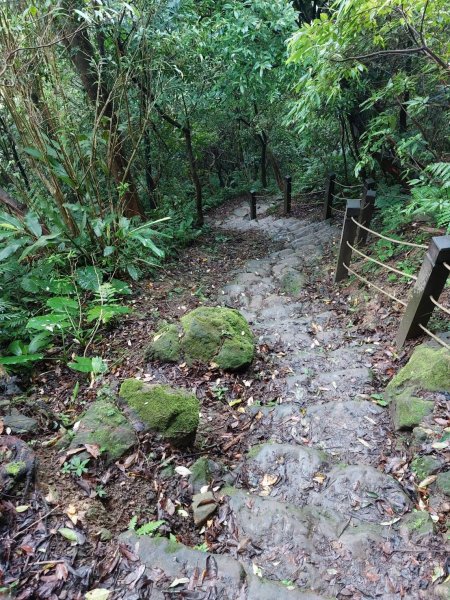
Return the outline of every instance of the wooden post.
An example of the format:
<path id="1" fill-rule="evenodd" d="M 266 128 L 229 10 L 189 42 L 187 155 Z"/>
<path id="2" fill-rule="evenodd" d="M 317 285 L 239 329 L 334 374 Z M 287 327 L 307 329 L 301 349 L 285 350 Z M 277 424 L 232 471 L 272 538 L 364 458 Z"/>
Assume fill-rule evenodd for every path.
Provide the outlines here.
<path id="1" fill-rule="evenodd" d="M 291 207 L 292 185 L 292 178 L 289 176 L 285 176 L 284 195 L 284 215 L 288 215 L 291 211 Z"/>
<path id="2" fill-rule="evenodd" d="M 342 231 L 338 259 L 335 276 L 335 282 L 338 282 L 348 277 L 348 272 L 344 264 L 348 265 L 349 267 L 352 255 L 352 249 L 347 245 L 349 244 L 354 245 L 357 231 L 357 224 L 352 219 L 353 217 L 356 221 L 360 213 L 361 205 L 361 200 L 348 200 L 347 203 L 344 221 Z"/>
<path id="3" fill-rule="evenodd" d="M 335 192 L 336 173 L 330 173 L 328 177 L 326 185 L 324 205 L 323 214 L 323 219 L 325 220 L 331 218 L 332 214 L 332 209 L 333 199 Z"/>
<path id="4" fill-rule="evenodd" d="M 360 214 L 359 221 L 364 227 L 369 227 L 372 219 L 375 207 L 376 191 L 366 186 L 368 182 L 366 182 L 363 195 L 362 202 L 362 206 Z M 359 227 L 357 237 L 357 245 L 360 246 L 365 245 L 367 242 L 368 232 Z"/>
<path id="5" fill-rule="evenodd" d="M 435 306 L 429 297 L 431 296 L 438 301 L 450 273 L 443 263 L 450 263 L 450 236 L 433 237 L 425 256 L 404 315 L 396 339 L 398 346 L 402 347 L 406 340 L 417 336 L 423 333 L 419 325 L 426 327 Z"/>
<path id="6" fill-rule="evenodd" d="M 369 178 L 364 181 L 364 191 L 373 190 L 377 189 L 376 188 L 376 183 L 374 179 L 373 178 Z"/>
<path id="7" fill-rule="evenodd" d="M 255 220 L 256 218 L 256 193 L 253 189 L 251 192 L 250 199 L 250 220 Z"/>

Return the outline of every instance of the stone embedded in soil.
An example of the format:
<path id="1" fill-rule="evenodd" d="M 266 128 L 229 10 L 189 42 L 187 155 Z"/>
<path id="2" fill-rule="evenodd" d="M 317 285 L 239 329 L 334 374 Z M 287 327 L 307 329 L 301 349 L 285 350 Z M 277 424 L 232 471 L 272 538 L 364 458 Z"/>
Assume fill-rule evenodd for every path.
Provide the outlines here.
<path id="1" fill-rule="evenodd" d="M 216 512 L 218 505 L 213 493 L 209 491 L 193 495 L 192 507 L 194 523 L 197 527 L 203 526 L 212 516 Z"/>
<path id="2" fill-rule="evenodd" d="M 423 419 L 432 413 L 434 408 L 433 401 L 423 400 L 412 395 L 409 390 L 406 390 L 395 396 L 391 402 L 390 407 L 393 421 L 396 431 L 409 430 L 419 425 Z"/>
<path id="3" fill-rule="evenodd" d="M 406 388 L 418 389 L 429 391 L 433 391 L 450 392 L 450 353 L 444 348 L 439 349 L 423 344 L 416 348 L 408 362 L 397 374 L 387 386 L 387 391 L 391 393 Z"/>
<path id="4" fill-rule="evenodd" d="M 192 486 L 194 493 L 200 492 L 201 488 L 210 484 L 213 479 L 218 478 L 222 475 L 223 469 L 221 465 L 214 461 L 206 457 L 201 457 L 196 460 L 190 468 L 191 474 L 189 477 L 189 481 Z"/>
<path id="5" fill-rule="evenodd" d="M 439 473 L 436 480 L 436 485 L 439 491 L 448 496 L 450 496 L 450 471 L 446 471 L 446 472 Z"/>
<path id="6" fill-rule="evenodd" d="M 291 296 L 296 297 L 300 294 L 305 284 L 305 275 L 294 269 L 288 269 L 287 271 L 283 272 L 281 280 L 281 291 Z"/>
<path id="7" fill-rule="evenodd" d="M 434 474 L 442 465 L 442 461 L 437 458 L 433 456 L 416 456 L 411 463 L 411 467 L 412 471 L 417 475 L 418 483 L 430 475 Z"/>
<path id="8" fill-rule="evenodd" d="M 5 428 L 9 428 L 13 434 L 30 433 L 37 429 L 37 421 L 20 413 L 17 409 L 13 408 L 10 413 L 3 416 L 0 416 L 0 420 L 3 421 Z"/>
<path id="9" fill-rule="evenodd" d="M 177 326 L 173 324 L 165 324 L 154 337 L 146 352 L 146 358 L 152 360 L 156 359 L 165 362 L 177 362 L 180 358 L 181 354 L 180 341 L 180 334 Z"/>
<path id="10" fill-rule="evenodd" d="M 315 484 L 313 478 L 326 468 L 329 462 L 325 452 L 312 448 L 287 444 L 267 443 L 250 449 L 245 461 L 233 474 L 236 480 L 241 482 L 252 488 L 259 488 L 258 494 L 275 496 L 280 499 L 302 506 L 307 502 L 308 492 Z"/>
<path id="11" fill-rule="evenodd" d="M 174 445 L 181 447 L 190 445 L 194 442 L 199 420 L 200 403 L 194 394 L 182 388 L 174 388 L 166 385 L 145 383 L 136 379 L 127 379 L 122 383 L 119 394 L 126 404 L 143 424 L 146 429 L 157 433 Z"/>
<path id="12" fill-rule="evenodd" d="M 433 522 L 429 513 L 425 511 L 412 510 L 412 512 L 404 516 L 401 522 L 400 529 L 405 538 L 411 540 L 415 543 L 420 543 L 427 537 L 432 534 L 434 530 Z"/>
<path id="13" fill-rule="evenodd" d="M 343 465 L 334 467 L 327 475 L 322 489 L 311 492 L 309 501 L 314 505 L 351 516 L 361 521 L 378 523 L 383 520 L 388 521 L 395 515 L 400 515 L 407 511 L 412 503 L 397 481 L 392 477 L 368 465 Z"/>
<path id="14" fill-rule="evenodd" d="M 380 545 L 386 534 L 390 533 L 377 524 L 360 522 L 350 519 L 349 516 L 320 506 L 308 506 L 301 508 L 271 498 L 254 496 L 233 488 L 224 488 L 223 493 L 229 497 L 229 506 L 232 512 L 232 518 L 226 520 L 225 526 L 231 526 L 233 538 L 237 539 L 244 559 L 255 561 L 267 577 L 294 581 L 300 588 L 311 588 L 328 597 L 335 597 L 344 580 L 352 581 L 355 575 L 363 576 L 374 544 Z M 328 569 L 338 567 L 342 572 L 339 579 L 339 585 L 334 588 L 324 576 Z M 255 548 L 259 550 L 257 556 L 253 559 Z"/>
<path id="15" fill-rule="evenodd" d="M 176 579 L 185 578 L 194 580 L 194 589 L 189 593 L 193 597 L 204 598 L 215 597 L 224 600 L 236 600 L 240 598 L 247 600 L 326 600 L 313 592 L 303 592 L 297 589 L 290 590 L 281 584 L 263 579 L 254 574 L 251 566 L 242 563 L 228 556 L 206 554 L 165 538 L 138 537 L 132 532 L 126 532 L 120 536 L 120 541 L 129 545 L 132 551 L 137 554 L 140 560 L 148 570 L 148 574 L 157 573 L 152 590 L 152 600 L 166 600 L 169 585 Z M 183 583 L 175 588 L 178 596 L 188 589 L 188 583 Z M 195 573 L 203 573 L 202 577 L 195 576 Z M 215 591 L 211 597 L 211 590 Z"/>
<path id="16" fill-rule="evenodd" d="M 233 309 L 221 307 L 200 307 L 182 316 L 180 320 L 180 326 L 172 325 L 165 325 L 154 337 L 147 351 L 147 356 L 165 361 L 185 360 L 189 366 L 199 362 L 208 365 L 214 363 L 220 368 L 226 370 L 237 370 L 249 366 L 253 360 L 255 348 L 254 337 L 246 320 L 239 311 Z"/>
<path id="17" fill-rule="evenodd" d="M 19 482 L 26 478 L 27 485 L 35 475 L 36 459 L 34 451 L 22 440 L 14 436 L 8 435 L 0 436 L 0 497 L 3 492 L 8 492 L 14 488 Z"/>
<path id="18" fill-rule="evenodd" d="M 70 441 L 69 448 L 75 448 L 89 444 L 94 444 L 98 445 L 108 463 L 114 462 L 136 444 L 137 440 L 134 428 L 112 401 L 106 399 L 100 398 L 93 403 L 81 417 L 77 431 Z"/>

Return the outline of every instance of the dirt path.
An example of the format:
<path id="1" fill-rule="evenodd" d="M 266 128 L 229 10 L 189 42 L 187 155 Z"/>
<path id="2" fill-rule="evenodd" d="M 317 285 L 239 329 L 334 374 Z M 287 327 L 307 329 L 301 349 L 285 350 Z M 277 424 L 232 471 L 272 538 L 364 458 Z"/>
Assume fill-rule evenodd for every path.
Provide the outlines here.
<path id="1" fill-rule="evenodd" d="M 131 532 L 122 536 L 144 564 L 172 579 L 185 582 L 165 592 L 156 585 L 150 598 L 243 599 L 251 600 L 296 598 L 431 598 L 429 578 L 436 549 L 429 540 L 430 526 L 411 511 L 414 503 L 395 478 L 385 472 L 396 451 L 385 410 L 369 399 L 372 392 L 372 358 L 377 346 L 336 325 L 336 304 L 322 284 L 321 262 L 324 247 L 336 240 L 339 231 L 327 222 L 310 223 L 292 218 L 278 218 L 266 213 L 269 204 L 258 205 L 259 220 L 250 222 L 245 203 L 215 225 L 227 230 L 246 232 L 258 230 L 285 247 L 261 260 L 249 260 L 239 274 L 218 294 L 220 303 L 240 309 L 250 322 L 261 343 L 279 344 L 278 371 L 287 375 L 282 403 L 269 407 L 249 406 L 255 416 L 252 435 L 263 443 L 256 445 L 227 477 L 229 485 L 216 493 L 224 499 L 217 525 L 217 552 L 210 556 L 164 539 L 136 538 Z"/>

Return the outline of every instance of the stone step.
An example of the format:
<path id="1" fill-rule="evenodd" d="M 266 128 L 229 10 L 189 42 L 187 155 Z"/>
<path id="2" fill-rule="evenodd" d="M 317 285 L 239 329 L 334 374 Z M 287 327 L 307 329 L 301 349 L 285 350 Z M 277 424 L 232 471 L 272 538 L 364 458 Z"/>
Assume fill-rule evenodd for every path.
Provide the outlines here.
<path id="1" fill-rule="evenodd" d="M 394 563 L 401 561 L 401 557 L 391 554 L 387 557 L 384 548 L 408 548 L 401 533 L 399 523 L 395 528 L 380 520 L 376 523 L 357 520 L 324 506 L 308 505 L 302 508 L 268 497 L 262 497 L 232 488 L 226 488 L 223 492 L 228 498 L 229 513 L 224 513 L 224 526 L 228 531 L 228 548 L 235 544 L 242 559 L 258 567 L 265 578 L 292 581 L 301 589 L 314 591 L 335 599 L 343 588 L 354 586 L 363 593 L 363 597 L 389 598 L 386 577 L 390 574 Z M 372 569 L 381 576 L 371 578 L 366 575 Z M 392 583 L 397 584 L 395 576 Z"/>
<path id="2" fill-rule="evenodd" d="M 390 519 L 394 515 L 402 514 L 410 508 L 410 500 L 396 480 L 372 467 L 364 464 L 332 466 L 332 457 L 315 448 L 285 444 L 268 443 L 252 448 L 244 463 L 235 472 L 235 483 L 250 489 L 260 496 L 268 496 L 303 507 L 308 504 L 325 508 L 345 519 L 350 517 L 363 522 L 377 522 Z"/>
<path id="3" fill-rule="evenodd" d="M 341 460 L 346 463 L 357 463 L 372 464 L 376 463 L 389 441 L 387 434 L 389 417 L 385 409 L 365 400 L 354 400 L 336 401 L 308 405 L 306 411 L 294 403 L 284 403 L 272 408 L 261 408 L 262 416 L 257 425 L 269 440 L 284 443 L 311 444 L 330 455 L 334 462 Z"/>
<path id="4" fill-rule="evenodd" d="M 165 538 L 155 538 L 148 536 L 138 536 L 132 532 L 126 532 L 120 536 L 120 541 L 128 546 L 146 568 L 145 574 L 153 583 L 150 596 L 152 600 L 166 600 L 170 597 L 198 600 L 320 600 L 326 598 L 312 592 L 303 592 L 293 585 L 283 585 L 274 581 L 269 581 L 263 572 L 261 577 L 255 574 L 251 564 L 245 564 L 229 556 L 208 554 L 185 546 Z M 182 580 L 178 585 L 173 585 L 176 580 Z M 132 599 L 132 591 L 126 598 Z M 136 594 L 135 599 L 140 599 Z"/>

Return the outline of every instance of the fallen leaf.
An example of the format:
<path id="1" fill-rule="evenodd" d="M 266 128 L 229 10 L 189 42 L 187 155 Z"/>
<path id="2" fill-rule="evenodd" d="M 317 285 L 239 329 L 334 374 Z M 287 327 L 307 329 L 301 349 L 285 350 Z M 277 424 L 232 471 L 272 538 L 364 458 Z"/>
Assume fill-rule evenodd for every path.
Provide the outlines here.
<path id="1" fill-rule="evenodd" d="M 186 577 L 182 577 L 184 578 L 178 578 L 173 581 L 170 585 L 169 588 L 171 588 L 175 587 L 179 585 L 183 585 L 189 583 L 190 579 Z"/>
<path id="2" fill-rule="evenodd" d="M 87 600 L 107 600 L 111 592 L 108 590 L 104 588 L 97 588 L 86 593 L 85 598 Z"/>
<path id="3" fill-rule="evenodd" d="M 28 505 L 17 505 L 15 509 L 17 513 L 21 513 L 24 512 L 30 508 L 30 506 Z"/>
<path id="4" fill-rule="evenodd" d="M 418 487 L 421 488 L 425 488 L 433 483 L 437 478 L 437 476 L 436 475 L 432 475 L 427 477 L 419 483 Z"/>
<path id="5" fill-rule="evenodd" d="M 94 458 L 98 458 L 100 455 L 100 448 L 98 444 L 87 444 L 87 443 L 84 445 L 87 452 Z"/>
<path id="6" fill-rule="evenodd" d="M 174 468 L 175 472 L 182 476 L 187 476 L 191 474 L 191 471 L 186 467 L 182 466 L 178 466 Z"/>
<path id="7" fill-rule="evenodd" d="M 82 539 L 77 533 L 77 532 L 72 529 L 68 528 L 62 528 L 58 529 L 58 531 L 64 538 L 72 542 L 77 544 L 82 543 Z"/>

